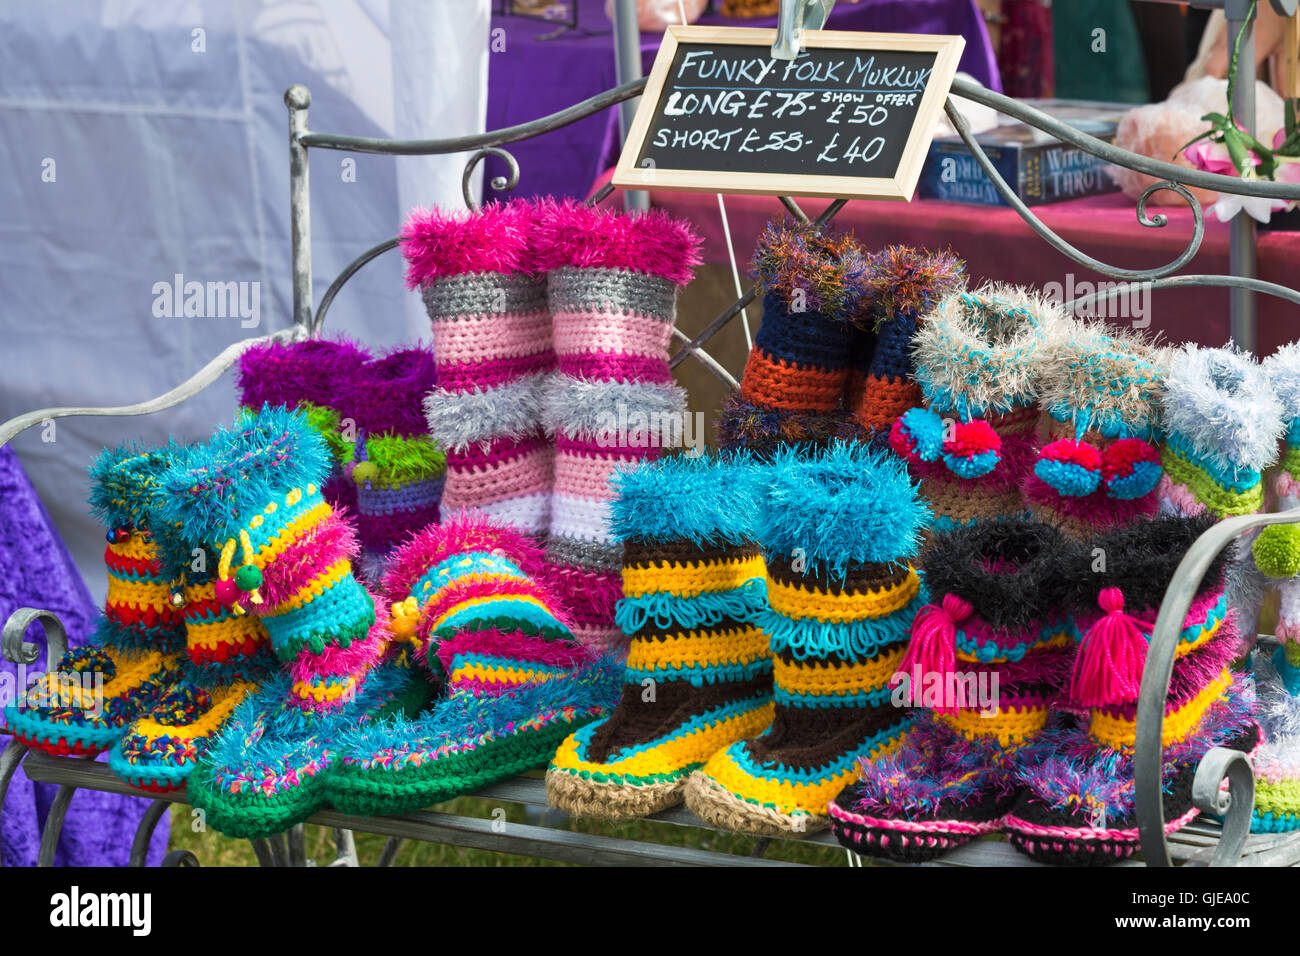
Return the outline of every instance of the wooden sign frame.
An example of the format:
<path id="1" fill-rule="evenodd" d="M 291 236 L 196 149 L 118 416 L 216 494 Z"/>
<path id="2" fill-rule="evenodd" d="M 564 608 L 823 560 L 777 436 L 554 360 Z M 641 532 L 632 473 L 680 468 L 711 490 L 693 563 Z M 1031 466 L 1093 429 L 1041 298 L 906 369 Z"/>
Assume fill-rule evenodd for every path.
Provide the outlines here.
<path id="1" fill-rule="evenodd" d="M 705 44 L 748 45 L 768 51 L 776 37 L 776 29 L 684 26 L 670 26 L 666 31 L 611 181 L 617 187 L 648 190 L 665 189 L 688 191 L 911 201 L 939 118 L 965 46 L 965 39 L 958 35 L 874 33 L 831 30 L 803 31 L 804 49 L 836 49 L 870 51 L 934 52 L 936 58 L 894 177 L 825 176 L 813 174 L 795 175 L 641 167 L 637 165 L 679 44 Z"/>

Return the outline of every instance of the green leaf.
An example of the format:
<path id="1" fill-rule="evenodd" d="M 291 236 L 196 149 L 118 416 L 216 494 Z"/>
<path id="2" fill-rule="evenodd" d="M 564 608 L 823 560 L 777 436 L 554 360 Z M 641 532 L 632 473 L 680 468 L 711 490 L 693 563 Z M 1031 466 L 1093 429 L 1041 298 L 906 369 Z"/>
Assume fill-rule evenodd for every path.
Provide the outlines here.
<path id="1" fill-rule="evenodd" d="M 1183 154 L 1186 149 L 1201 140 L 1209 138 L 1215 135 L 1213 130 L 1205 132 L 1190 140 L 1177 150 L 1173 156 L 1174 159 Z"/>
<path id="2" fill-rule="evenodd" d="M 1233 128 L 1224 132 L 1223 141 L 1235 166 L 1239 173 L 1248 167 L 1249 160 L 1248 151 L 1241 137 L 1241 132 Z"/>

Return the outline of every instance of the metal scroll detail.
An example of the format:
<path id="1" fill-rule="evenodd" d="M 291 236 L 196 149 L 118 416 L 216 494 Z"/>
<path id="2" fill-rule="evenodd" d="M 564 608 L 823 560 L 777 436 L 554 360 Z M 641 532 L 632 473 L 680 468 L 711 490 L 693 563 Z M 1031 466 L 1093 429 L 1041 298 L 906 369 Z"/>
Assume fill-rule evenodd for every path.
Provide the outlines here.
<path id="1" fill-rule="evenodd" d="M 1149 218 L 1146 213 L 1147 201 L 1154 192 L 1162 190 L 1174 191 L 1188 203 L 1193 212 L 1195 222 L 1192 238 L 1182 253 L 1166 265 L 1152 269 L 1138 270 L 1109 265 L 1079 250 L 1043 223 L 1010 187 L 971 133 L 969 125 L 949 97 L 945 105 L 945 110 L 952 124 L 978 164 L 1007 204 L 1016 211 L 1029 227 L 1055 249 L 1074 261 L 1103 275 L 1132 280 L 1155 279 L 1170 275 L 1184 267 L 1198 251 L 1203 240 L 1205 230 L 1203 210 L 1194 195 L 1179 183 L 1168 181 L 1155 183 L 1143 192 L 1137 204 L 1138 221 L 1142 226 L 1158 228 L 1166 226 L 1169 219 L 1161 213 Z"/>
<path id="2" fill-rule="evenodd" d="M 103 407 L 61 407 L 42 409 L 17 416 L 0 425 L 0 448 L 24 431 L 49 419 L 76 416 L 134 416 L 151 414 L 179 404 L 202 391 L 212 384 L 249 348 L 270 341 L 295 341 L 307 338 L 306 330 L 296 325 L 269 335 L 242 340 L 229 346 L 194 375 L 168 392 L 147 401 L 130 405 Z"/>
<path id="3" fill-rule="evenodd" d="M 1300 507 L 1288 511 L 1265 515 L 1256 514 L 1226 519 L 1211 527 L 1195 542 L 1181 561 L 1165 594 L 1149 642 L 1137 710 L 1135 757 L 1135 792 L 1137 817 L 1143 858 L 1151 867 L 1172 865 L 1165 833 L 1163 771 L 1163 730 L 1166 705 L 1176 651 L 1187 612 L 1205 574 L 1215 557 L 1244 532 L 1271 524 L 1300 522 Z M 1215 865 L 1229 865 L 1239 856 L 1242 845 L 1232 846 L 1249 829 L 1254 791 L 1244 788 L 1240 761 L 1211 751 L 1204 759 L 1194 784 L 1194 797 L 1200 809 L 1225 814 L 1223 840 L 1227 842 L 1215 856 Z M 1225 776 L 1229 780 L 1231 798 L 1227 804 L 1213 796 Z M 1250 760 L 1241 754 L 1247 768 Z"/>
<path id="4" fill-rule="evenodd" d="M 12 613 L 5 623 L 1 637 L 3 657 L 8 662 L 27 666 L 38 660 L 40 649 L 38 645 L 23 640 L 32 624 L 39 622 L 43 627 L 47 650 L 47 670 L 52 670 L 66 653 L 67 645 L 66 631 L 59 617 L 53 611 L 31 608 L 19 608 Z"/>
<path id="5" fill-rule="evenodd" d="M 490 154 L 506 161 L 509 169 L 509 177 L 497 176 L 490 181 L 491 188 L 498 192 L 511 191 L 519 184 L 520 169 L 516 158 L 506 150 L 499 147 L 490 146 L 478 150 L 469 157 L 462 178 L 462 194 L 466 207 L 472 211 L 478 211 L 480 207 L 473 199 L 471 187 L 473 173 L 478 164 Z"/>

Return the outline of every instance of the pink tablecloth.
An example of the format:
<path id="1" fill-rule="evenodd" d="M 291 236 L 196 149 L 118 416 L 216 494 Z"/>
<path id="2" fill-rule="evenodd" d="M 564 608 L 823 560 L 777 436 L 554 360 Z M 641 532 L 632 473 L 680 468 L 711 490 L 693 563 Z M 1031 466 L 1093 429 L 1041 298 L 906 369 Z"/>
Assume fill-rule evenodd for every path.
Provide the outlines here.
<path id="1" fill-rule="evenodd" d="M 845 206 L 834 222 L 851 228 L 868 248 L 897 243 L 933 248 L 949 246 L 966 259 L 974 283 L 992 279 L 1042 287 L 1053 282 L 1074 287 L 1105 278 L 1078 266 L 1039 237 L 1010 209 L 919 200 L 909 203 L 854 201 Z M 1175 259 L 1186 246 L 1192 233 L 1193 213 L 1185 206 L 1149 208 L 1148 212 L 1164 212 L 1170 219 L 1164 228 L 1145 228 L 1137 223 L 1133 202 L 1118 193 L 1038 207 L 1035 214 L 1071 244 L 1107 264 L 1127 268 L 1151 268 Z M 1150 328 L 1162 332 L 1162 340 L 1222 345 L 1229 336 L 1227 289 L 1196 288 L 1153 291 L 1150 297 Z M 717 199 L 713 194 L 654 192 L 653 204 L 690 219 L 705 237 L 705 261 L 721 264 L 728 263 Z M 1300 232 L 1262 232 L 1258 244 L 1259 278 L 1295 288 L 1300 285 Z M 729 195 L 725 199 L 738 261 L 746 262 L 764 222 L 784 211 L 775 198 Z M 1260 355 L 1300 337 L 1300 307 L 1271 296 L 1259 296 L 1258 331 Z M 1180 274 L 1227 274 L 1229 229 L 1210 215 L 1202 247 Z M 804 200 L 799 204 L 812 217 L 825 208 L 826 200 Z M 1108 317 L 1124 323 L 1117 310 Z M 1130 316 L 1142 303 L 1130 304 Z"/>

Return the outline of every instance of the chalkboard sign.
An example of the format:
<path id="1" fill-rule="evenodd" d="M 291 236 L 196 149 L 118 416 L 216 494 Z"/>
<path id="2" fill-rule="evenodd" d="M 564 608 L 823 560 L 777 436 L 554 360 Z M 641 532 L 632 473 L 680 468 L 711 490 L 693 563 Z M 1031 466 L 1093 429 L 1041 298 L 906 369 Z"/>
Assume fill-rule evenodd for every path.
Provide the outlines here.
<path id="1" fill-rule="evenodd" d="M 801 55 L 789 62 L 769 56 L 776 30 L 674 26 L 667 29 L 612 181 L 617 187 L 909 200 L 914 192 L 935 127 L 965 44 L 961 36 L 805 31 Z"/>

